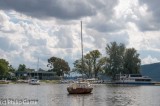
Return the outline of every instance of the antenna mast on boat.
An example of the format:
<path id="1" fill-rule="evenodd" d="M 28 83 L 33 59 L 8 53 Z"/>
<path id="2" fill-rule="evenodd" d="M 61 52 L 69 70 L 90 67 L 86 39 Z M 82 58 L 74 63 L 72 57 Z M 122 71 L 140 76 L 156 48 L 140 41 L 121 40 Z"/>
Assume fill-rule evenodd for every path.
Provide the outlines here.
<path id="1" fill-rule="evenodd" d="M 84 65 L 83 52 L 83 42 L 82 29 L 82 20 L 81 23 L 81 44 L 82 56 L 82 75 L 83 77 Z"/>
<path id="2" fill-rule="evenodd" d="M 39 67 L 39 58 L 38 56 L 37 67 L 36 74 L 34 74 L 34 77 L 38 79 L 39 77 L 38 73 Z"/>
<path id="3" fill-rule="evenodd" d="M 37 72 L 39 69 L 39 58 L 38 56 L 37 67 Z"/>

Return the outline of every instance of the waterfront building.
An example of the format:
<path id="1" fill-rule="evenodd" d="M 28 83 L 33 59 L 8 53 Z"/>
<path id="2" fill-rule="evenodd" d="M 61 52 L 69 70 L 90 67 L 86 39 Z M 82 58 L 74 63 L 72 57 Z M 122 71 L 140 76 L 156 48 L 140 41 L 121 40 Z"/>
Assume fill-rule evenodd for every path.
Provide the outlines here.
<path id="1" fill-rule="evenodd" d="M 40 71 L 35 71 L 27 72 L 29 71 L 25 71 L 23 72 L 15 72 L 15 76 L 18 78 L 22 78 L 29 79 L 33 78 L 41 80 L 50 80 L 59 79 L 59 78 L 56 74 L 55 72 Z"/>

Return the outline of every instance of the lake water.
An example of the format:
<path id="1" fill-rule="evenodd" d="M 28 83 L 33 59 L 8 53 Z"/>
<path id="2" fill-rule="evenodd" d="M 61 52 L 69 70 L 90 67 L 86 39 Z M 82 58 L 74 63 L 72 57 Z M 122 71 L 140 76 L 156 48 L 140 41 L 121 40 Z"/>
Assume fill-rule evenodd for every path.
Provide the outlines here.
<path id="1" fill-rule="evenodd" d="M 160 86 L 117 86 L 101 84 L 93 85 L 93 90 L 92 94 L 78 95 L 69 95 L 66 89 L 68 85 L 66 84 L 44 84 L 38 85 L 18 84 L 10 84 L 6 85 L 0 85 L 0 97 L 1 103 L 0 101 L 0 106 L 51 106 L 160 106 Z M 17 105 L 15 104 L 2 104 L 1 102 L 8 99 L 19 100 L 27 99 L 28 100 L 37 100 L 36 104 L 21 104 Z"/>

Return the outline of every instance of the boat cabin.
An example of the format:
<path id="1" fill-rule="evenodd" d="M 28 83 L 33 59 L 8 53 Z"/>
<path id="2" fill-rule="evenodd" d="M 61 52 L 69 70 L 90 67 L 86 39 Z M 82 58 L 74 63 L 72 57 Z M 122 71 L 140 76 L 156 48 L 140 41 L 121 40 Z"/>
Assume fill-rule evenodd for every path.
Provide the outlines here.
<path id="1" fill-rule="evenodd" d="M 116 77 L 116 81 L 123 82 L 150 82 L 153 80 L 147 76 L 143 76 L 140 74 L 117 74 Z"/>

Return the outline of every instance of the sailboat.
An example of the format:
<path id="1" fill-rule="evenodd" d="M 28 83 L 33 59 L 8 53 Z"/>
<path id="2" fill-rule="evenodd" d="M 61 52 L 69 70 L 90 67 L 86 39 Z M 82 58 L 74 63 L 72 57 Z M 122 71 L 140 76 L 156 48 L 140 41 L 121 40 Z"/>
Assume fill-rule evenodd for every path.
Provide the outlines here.
<path id="1" fill-rule="evenodd" d="M 38 79 L 38 75 L 36 80 L 36 78 L 29 79 L 28 83 L 31 85 L 40 85 L 40 81 Z M 38 57 L 37 70 L 38 72 L 39 66 L 39 59 Z M 38 73 L 37 72 L 37 74 L 38 74 Z"/>
<path id="2" fill-rule="evenodd" d="M 92 92 L 93 88 L 90 84 L 90 83 L 83 80 L 79 80 L 79 81 L 73 83 L 69 86 L 67 88 L 68 93 L 71 94 L 88 94 Z M 82 20 L 81 23 L 81 42 L 82 56 L 82 71 L 84 67 L 83 66 L 84 62 L 83 64 L 83 44 L 82 29 Z"/>

